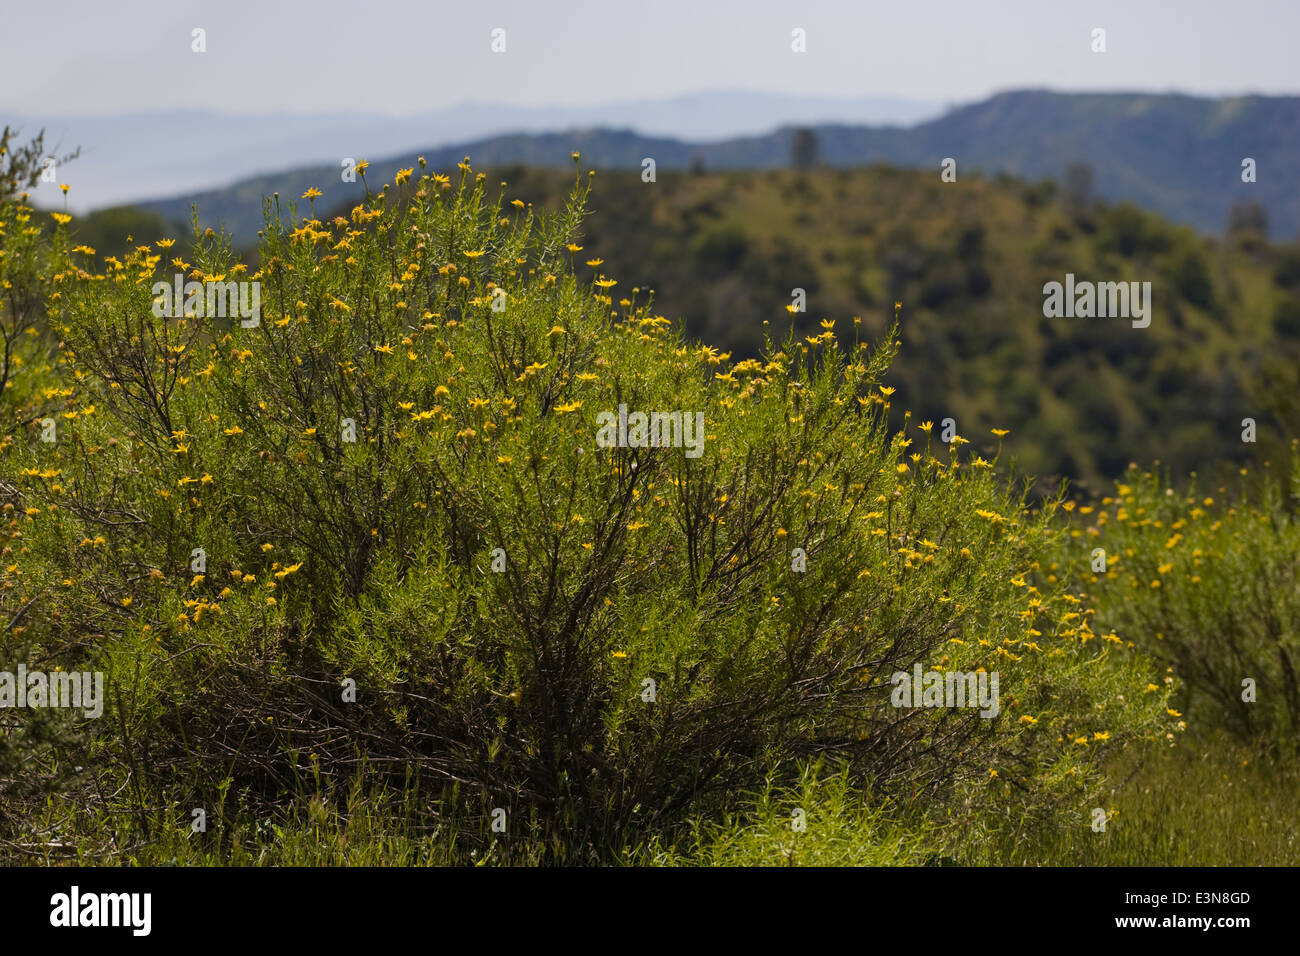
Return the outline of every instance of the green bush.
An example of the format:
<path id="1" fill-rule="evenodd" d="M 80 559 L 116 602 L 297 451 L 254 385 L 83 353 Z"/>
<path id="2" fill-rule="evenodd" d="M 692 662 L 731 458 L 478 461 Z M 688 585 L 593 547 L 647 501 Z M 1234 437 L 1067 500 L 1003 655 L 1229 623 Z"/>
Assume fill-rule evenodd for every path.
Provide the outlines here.
<path id="1" fill-rule="evenodd" d="M 0 133 L 0 463 L 0 501 L 8 527 L 0 553 L 4 592 L 0 597 L 0 670 L 16 675 L 20 664 L 34 670 L 55 668 L 60 660 L 76 655 L 67 646 L 48 642 L 38 648 L 30 642 L 27 622 L 36 604 L 30 594 L 20 598 L 13 589 L 21 538 L 12 519 L 19 491 L 8 466 L 14 434 L 30 421 L 46 417 L 62 406 L 64 395 L 51 374 L 56 348 L 45 330 L 45 301 L 51 287 L 53 268 L 50 218 L 36 214 L 27 204 L 27 189 L 38 183 L 45 157 L 43 134 L 22 145 L 16 145 L 17 132 L 6 126 Z M 75 785 L 81 765 L 85 764 L 85 734 L 70 714 L 51 710 L 23 710 L 0 708 L 0 831 L 21 819 L 23 807 L 39 803 Z"/>
<path id="2" fill-rule="evenodd" d="M 1076 814 L 1099 784 L 1098 754 L 1166 731 L 1165 691 L 1146 695 L 1150 668 L 1128 645 L 1093 633 L 1087 606 L 1039 571 L 1061 533 L 1054 501 L 1037 511 L 994 474 L 996 464 L 932 439 L 930 422 L 889 429 L 890 389 L 880 384 L 897 343 L 840 342 L 828 321 L 819 335 L 769 344 L 764 358 L 741 361 L 683 340 L 637 289 L 621 292 L 578 244 L 587 188 L 580 181 L 561 212 L 541 217 L 461 164 L 458 180 L 408 171 L 343 218 L 281 221 L 278 200 L 268 210 L 259 271 L 250 275 L 219 235 L 199 234 L 185 257 L 166 239 L 142 245 L 98 271 L 59 224 L 50 311 L 59 350 L 40 380 L 60 398 L 57 442 L 43 442 L 35 420 L 3 445 L 7 493 L 1 614 L 30 606 L 21 628 L 37 652 L 105 671 L 109 702 L 75 806 L 138 822 L 137 840 L 156 839 L 152 806 L 220 808 L 212 828 L 277 812 L 296 797 L 348 793 L 363 765 L 382 785 L 429 794 L 466 853 L 492 844 L 493 808 L 507 809 L 507 831 L 556 861 L 613 859 L 645 837 L 730 811 L 737 794 L 796 784 L 801 760 L 824 757 L 881 795 L 919 805 Z M 917 665 L 936 670 L 1000 672 L 1000 712 L 891 706 L 891 675 Z M 177 271 L 198 282 L 259 281 L 260 323 L 215 316 L 155 316 L 155 282 L 170 286 Z M 704 415 L 699 457 L 686 447 L 601 447 L 599 414 L 620 408 Z"/>
<path id="3" fill-rule="evenodd" d="M 1079 516 L 1088 526 L 1070 549 L 1068 561 L 1088 576 L 1100 621 L 1157 659 L 1163 660 L 1183 684 L 1179 700 L 1192 726 L 1227 730 L 1243 741 L 1289 751 L 1300 727 L 1300 529 L 1293 504 L 1300 499 L 1300 469 L 1293 458 L 1289 503 L 1276 480 L 1267 479 L 1253 501 L 1243 493 L 1237 502 L 1225 501 L 1226 488 L 1211 496 L 1190 487 L 1181 493 L 1160 475 L 1132 469 L 1113 497 L 1102 498 L 1097 512 Z M 1106 572 L 1090 572 L 1092 548 L 1105 549 Z M 1243 683 L 1248 679 L 1254 683 L 1254 700 Z"/>

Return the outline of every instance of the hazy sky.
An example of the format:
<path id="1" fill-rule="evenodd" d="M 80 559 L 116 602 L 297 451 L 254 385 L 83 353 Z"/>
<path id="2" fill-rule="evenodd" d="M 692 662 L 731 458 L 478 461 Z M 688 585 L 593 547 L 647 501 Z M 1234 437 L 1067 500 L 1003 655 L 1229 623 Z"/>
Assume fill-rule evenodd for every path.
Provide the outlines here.
<path id="1" fill-rule="evenodd" d="M 664 98 L 688 92 L 735 89 L 817 95 L 886 96 L 964 102 L 1012 87 L 1213 93 L 1300 93 L 1300 59 L 1292 50 L 1300 31 L 1300 0 L 987 0 L 796 0 L 647 0 L 643 2 L 568 0 L 459 0 L 452 2 L 177 0 L 69 0 L 56 4 L 8 4 L 0 17 L 0 111 L 40 114 L 115 113 L 188 106 L 234 112 L 417 112 L 465 102 L 579 106 L 614 101 Z M 791 53 L 791 29 L 807 30 L 807 54 Z M 1107 53 L 1090 52 L 1090 31 L 1106 28 Z M 193 27 L 207 30 L 207 53 L 191 53 Z M 491 30 L 506 29 L 506 53 L 491 53 Z M 178 143 L 195 142 L 201 131 L 177 131 Z"/>

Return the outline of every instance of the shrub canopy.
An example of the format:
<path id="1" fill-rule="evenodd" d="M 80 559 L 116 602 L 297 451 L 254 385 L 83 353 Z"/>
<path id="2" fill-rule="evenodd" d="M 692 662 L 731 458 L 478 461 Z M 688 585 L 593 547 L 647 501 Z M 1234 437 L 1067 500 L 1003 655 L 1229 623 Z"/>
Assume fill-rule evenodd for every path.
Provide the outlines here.
<path id="1" fill-rule="evenodd" d="M 715 809 L 742 791 L 800 782 L 803 758 L 825 758 L 890 795 L 1030 810 L 1063 806 L 1085 821 L 1100 749 L 1167 730 L 1166 688 L 1127 642 L 1092 630 L 1090 608 L 1039 568 L 1060 534 L 1055 500 L 1035 510 L 982 459 L 904 415 L 899 429 L 883 380 L 897 337 L 870 348 L 826 321 L 819 335 L 770 343 L 763 359 L 742 362 L 682 339 L 645 290 L 621 288 L 579 245 L 587 189 L 580 176 L 565 209 L 543 216 L 463 163 L 454 178 L 409 170 L 344 216 L 326 222 L 270 202 L 257 272 L 238 262 L 220 235 L 197 234 L 188 253 L 168 239 L 144 243 L 99 270 L 59 223 L 50 242 L 49 335 L 31 336 L 3 448 L 4 576 L 0 599 L 7 659 L 105 671 L 110 705 L 78 760 L 86 774 L 69 795 L 83 805 L 140 810 L 157 802 L 261 813 L 303 790 L 352 777 L 361 767 L 456 804 L 468 846 L 489 838 L 492 808 L 508 810 L 508 832 L 542 837 L 557 859 L 601 858 L 637 834 Z M 1000 710 L 893 707 L 891 675 L 914 668 L 1000 673 Z M 599 424 L 620 409 L 704 416 L 702 454 L 683 447 L 600 447 Z M 260 318 L 155 314 L 156 285 L 185 281 L 260 283 Z M 0 224 L 9 243 L 30 213 L 8 205 Z M 43 441 L 43 418 L 55 421 L 55 441 Z"/>

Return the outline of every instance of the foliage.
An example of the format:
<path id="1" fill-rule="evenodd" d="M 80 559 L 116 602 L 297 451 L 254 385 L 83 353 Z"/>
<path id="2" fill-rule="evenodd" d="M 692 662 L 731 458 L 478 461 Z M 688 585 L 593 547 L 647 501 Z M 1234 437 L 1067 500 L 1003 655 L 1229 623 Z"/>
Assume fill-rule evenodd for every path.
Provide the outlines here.
<path id="1" fill-rule="evenodd" d="M 1272 475 L 1253 499 L 1244 493 L 1232 501 L 1225 485 L 1214 495 L 1198 491 L 1194 481 L 1183 491 L 1158 474 L 1132 469 L 1113 494 L 1081 509 L 1086 528 L 1069 551 L 1067 560 L 1083 569 L 1100 620 L 1176 672 L 1185 690 L 1180 698 L 1190 724 L 1229 730 L 1239 740 L 1291 752 L 1300 726 L 1300 527 L 1295 512 L 1300 499 L 1300 463 L 1293 454 L 1289 495 Z M 1090 572 L 1092 548 L 1104 548 L 1107 566 L 1103 573 Z M 1248 678 L 1255 685 L 1251 696 L 1244 683 Z"/>
<path id="2" fill-rule="evenodd" d="M 824 769 L 810 764 L 792 789 L 781 791 L 768 784 L 748 800 L 740 800 L 736 810 L 719 821 L 695 821 L 687 836 L 679 838 L 679 845 L 666 847 L 654 839 L 636 859 L 640 863 L 662 866 L 918 866 L 936 859 L 932 849 L 936 836 L 924 822 L 905 827 L 890 817 L 889 808 L 874 804 L 870 794 L 844 773 L 817 775 Z"/>
<path id="3" fill-rule="evenodd" d="M 67 806 L 128 821 L 120 846 L 167 842 L 156 807 L 212 809 L 214 828 L 275 814 L 298 797 L 343 800 L 362 766 L 378 770 L 381 788 L 430 794 L 464 853 L 488 849 L 495 807 L 548 861 L 611 860 L 644 838 L 726 811 L 738 794 L 796 785 L 801 761 L 824 757 L 889 800 L 1032 817 L 1081 806 L 1100 785 L 1099 756 L 1130 741 L 1160 737 L 1172 726 L 1145 659 L 1119 638 L 1093 632 L 1087 605 L 1040 571 L 1061 531 L 1055 500 L 1034 507 L 962 438 L 932 442 L 933 424 L 891 414 L 893 388 L 880 384 L 898 343 L 893 331 L 876 348 L 833 331 L 766 342 L 762 357 L 740 360 L 685 340 L 639 288 L 623 294 L 578 241 L 588 191 L 581 178 L 556 214 L 539 214 L 464 164 L 456 179 L 409 170 L 346 214 L 325 221 L 271 204 L 257 271 L 250 272 L 219 234 L 198 231 L 186 255 L 162 238 L 97 264 L 60 218 L 52 235 L 47 361 L 22 365 L 12 400 L 22 423 L 1 445 L 6 523 L 0 617 L 41 663 L 103 670 L 110 700 Z M 890 676 L 912 668 L 1001 673 L 1001 713 L 892 707 Z M 703 447 L 600 447 L 598 416 L 619 408 L 703 414 Z M 198 282 L 260 282 L 261 319 L 154 313 L 175 272 Z M 57 441 L 42 441 L 41 419 L 57 399 Z"/>

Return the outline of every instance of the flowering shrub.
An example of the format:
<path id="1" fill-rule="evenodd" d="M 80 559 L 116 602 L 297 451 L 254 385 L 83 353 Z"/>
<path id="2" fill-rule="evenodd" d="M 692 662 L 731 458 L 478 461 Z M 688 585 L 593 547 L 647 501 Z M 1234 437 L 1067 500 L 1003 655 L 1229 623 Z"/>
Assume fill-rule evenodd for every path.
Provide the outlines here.
<path id="1" fill-rule="evenodd" d="M 1300 461 L 1292 457 L 1289 503 L 1275 480 L 1266 481 L 1257 499 L 1224 500 L 1225 488 L 1211 496 L 1192 488 L 1180 493 L 1159 475 L 1133 468 L 1114 494 L 1086 507 L 1084 540 L 1088 549 L 1105 548 L 1107 570 L 1098 574 L 1076 545 L 1072 556 L 1084 570 L 1098 608 L 1098 618 L 1146 652 L 1165 662 L 1184 684 L 1187 719 L 1198 725 L 1227 728 L 1240 739 L 1262 742 L 1273 748 L 1291 749 L 1300 727 L 1300 531 L 1293 504 L 1300 500 Z"/>
<path id="2" fill-rule="evenodd" d="M 307 790 L 343 791 L 363 766 L 389 785 L 437 794 L 464 847 L 479 847 L 504 832 L 536 838 L 552 859 L 603 859 L 622 845 L 767 785 L 794 786 L 804 758 L 821 758 L 901 799 L 1066 813 L 1083 825 L 1104 749 L 1171 729 L 1164 687 L 1130 644 L 1094 632 L 1086 603 L 1040 571 L 1061 531 L 1055 501 L 1036 511 L 995 475 L 995 464 L 934 439 L 930 422 L 889 426 L 891 388 L 880 385 L 897 342 L 842 341 L 829 320 L 819 335 L 770 343 L 763 359 L 741 361 L 683 340 L 642 289 L 625 289 L 581 253 L 586 189 L 580 178 L 565 209 L 543 216 L 462 163 L 456 178 L 408 170 L 349 214 L 326 221 L 271 203 L 256 272 L 237 261 L 220 235 L 197 234 L 190 252 L 160 238 L 98 268 L 58 222 L 52 235 L 47 362 L 22 366 L 20 426 L 4 439 L 3 618 L 39 659 L 104 670 L 109 699 L 69 805 L 132 813 L 149 839 L 149 807 L 206 808 L 221 820 L 266 814 Z M 1001 701 L 995 718 L 970 709 L 894 707 L 891 676 L 919 664 L 927 671 L 998 671 Z M 621 408 L 704 414 L 701 454 L 668 443 L 597 442 L 601 416 Z M 260 321 L 153 308 L 178 272 L 189 282 L 259 282 Z M 4 229 L 34 213 L 6 208 Z"/>

